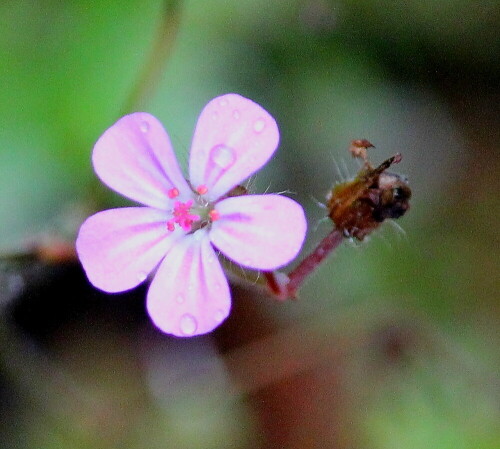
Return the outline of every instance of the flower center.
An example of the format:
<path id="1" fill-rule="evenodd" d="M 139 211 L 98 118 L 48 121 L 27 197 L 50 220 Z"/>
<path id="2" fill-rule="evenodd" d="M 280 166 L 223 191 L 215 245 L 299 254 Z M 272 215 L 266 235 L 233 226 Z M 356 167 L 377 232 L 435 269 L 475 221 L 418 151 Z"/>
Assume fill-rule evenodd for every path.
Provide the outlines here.
<path id="1" fill-rule="evenodd" d="M 178 201 L 174 203 L 173 218 L 167 222 L 167 227 L 169 231 L 173 231 L 175 228 L 175 224 L 177 224 L 186 231 L 190 231 L 193 223 L 200 220 L 200 216 L 191 213 L 190 211 L 193 204 L 193 200 L 190 200 L 184 203 Z"/>
<path id="2" fill-rule="evenodd" d="M 185 202 L 175 201 L 172 213 L 173 217 L 167 221 L 167 229 L 171 232 L 175 230 L 176 225 L 181 227 L 185 232 L 193 232 L 206 226 L 220 218 L 219 212 L 212 205 L 201 197 L 209 190 L 204 186 L 199 186 L 196 190 L 198 196 L 195 201 L 191 199 Z M 174 188 L 167 192 L 169 198 L 176 198 L 179 194 L 178 189 Z"/>

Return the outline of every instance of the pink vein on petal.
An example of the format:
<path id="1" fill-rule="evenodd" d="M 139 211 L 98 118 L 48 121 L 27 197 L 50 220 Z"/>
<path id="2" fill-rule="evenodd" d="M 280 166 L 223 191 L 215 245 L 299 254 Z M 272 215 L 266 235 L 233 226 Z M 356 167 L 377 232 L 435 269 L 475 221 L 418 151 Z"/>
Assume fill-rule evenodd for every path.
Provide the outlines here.
<path id="1" fill-rule="evenodd" d="M 147 306 L 148 312 L 155 325 L 164 332 L 178 336 L 187 337 L 203 334 L 209 332 L 219 325 L 229 315 L 230 305 L 230 296 L 229 287 L 221 266 L 205 230 L 200 230 L 193 234 L 187 235 L 174 246 L 170 250 L 161 264 L 150 287 L 147 299 Z"/>
<path id="2" fill-rule="evenodd" d="M 170 247 L 182 236 L 184 232 L 167 232 L 166 222 L 170 215 L 165 212 L 146 207 L 132 207 L 106 210 L 89 217 L 81 226 L 76 243 L 77 252 L 84 269 L 91 283 L 95 286 L 107 292 L 118 292 L 130 289 L 144 281 L 149 273 L 156 267 Z"/>
<path id="3" fill-rule="evenodd" d="M 273 194 L 266 195 L 250 195 L 228 198 L 217 203 L 217 210 L 221 217 L 211 225 L 210 238 L 213 244 L 225 255 L 239 264 L 250 268 L 266 270 L 275 269 L 288 263 L 298 254 L 304 241 L 307 225 L 302 207 L 297 203 L 289 198 Z"/>
<path id="4" fill-rule="evenodd" d="M 276 150 L 279 140 L 279 133 L 277 125 L 272 116 L 260 106 L 248 99 L 236 94 L 227 94 L 211 100 L 203 110 L 198 120 L 192 142 L 189 166 L 192 185 L 205 185 L 208 189 L 207 198 L 213 200 L 217 199 L 239 184 L 263 166 L 270 158 Z"/>
<path id="5" fill-rule="evenodd" d="M 178 200 L 188 200 L 190 190 L 179 167 L 168 135 L 159 121 L 153 116 L 147 113 L 137 112 L 123 117 L 103 133 L 95 145 L 92 158 L 95 171 L 102 181 L 117 192 L 142 204 L 161 209 L 166 209 L 171 201 L 168 195 L 168 191 L 173 188 L 177 188 L 180 193 Z"/>

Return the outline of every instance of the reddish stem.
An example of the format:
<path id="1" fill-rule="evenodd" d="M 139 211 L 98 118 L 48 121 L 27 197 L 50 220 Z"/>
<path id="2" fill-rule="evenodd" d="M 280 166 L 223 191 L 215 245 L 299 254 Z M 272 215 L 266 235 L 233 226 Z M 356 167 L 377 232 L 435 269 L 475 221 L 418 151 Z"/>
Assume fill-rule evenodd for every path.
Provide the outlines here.
<path id="1" fill-rule="evenodd" d="M 283 297 L 284 289 L 285 286 L 282 285 L 278 282 L 276 274 L 278 272 L 272 271 L 264 271 L 263 274 L 267 282 L 268 287 L 274 295 L 275 295 L 280 299 L 288 299 L 285 297 Z"/>
<path id="2" fill-rule="evenodd" d="M 264 272 L 270 290 L 280 299 L 295 298 L 297 291 L 305 280 L 331 252 L 339 246 L 343 239 L 343 235 L 341 231 L 333 229 L 319 244 L 313 252 L 311 253 L 293 270 L 287 276 L 279 272 Z"/>
<path id="3" fill-rule="evenodd" d="M 339 246 L 343 239 L 343 235 L 338 229 L 333 229 L 319 244 L 314 251 L 310 254 L 293 270 L 288 274 L 289 280 L 287 285 L 287 289 L 290 296 L 294 297 L 296 292 L 300 287 L 304 281 L 318 266 L 331 252 Z"/>

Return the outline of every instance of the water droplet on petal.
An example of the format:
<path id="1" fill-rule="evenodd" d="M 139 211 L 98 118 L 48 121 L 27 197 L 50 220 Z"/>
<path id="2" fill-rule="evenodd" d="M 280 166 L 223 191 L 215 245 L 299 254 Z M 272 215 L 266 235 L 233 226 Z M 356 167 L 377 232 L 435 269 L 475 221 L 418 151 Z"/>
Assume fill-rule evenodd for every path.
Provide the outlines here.
<path id="1" fill-rule="evenodd" d="M 253 128 L 255 132 L 259 133 L 263 131 L 265 127 L 265 121 L 261 119 L 258 119 L 254 124 Z"/>
<path id="2" fill-rule="evenodd" d="M 249 266 L 252 265 L 252 260 L 248 258 L 243 261 L 243 265 Z"/>
<path id="3" fill-rule="evenodd" d="M 240 117 L 241 116 L 239 111 L 238 110 L 234 110 L 236 111 L 233 111 L 233 115 L 234 119 L 237 119 L 237 121 Z"/>
<path id="4" fill-rule="evenodd" d="M 214 317 L 215 321 L 219 323 L 225 318 L 225 312 L 219 309 L 215 312 Z"/>
<path id="5" fill-rule="evenodd" d="M 149 131 L 150 127 L 149 123 L 145 121 L 144 121 L 140 124 L 139 128 L 140 127 L 141 132 L 146 133 Z"/>
<path id="6" fill-rule="evenodd" d="M 181 317 L 180 322 L 180 329 L 183 334 L 188 336 L 192 335 L 196 332 L 197 328 L 197 322 L 195 318 L 191 315 L 189 314 L 185 314 Z"/>
<path id="7" fill-rule="evenodd" d="M 216 290 L 221 290 L 221 285 L 220 283 L 216 283 L 214 286 Z"/>
<path id="8" fill-rule="evenodd" d="M 227 104 L 227 100 L 223 99 L 221 100 L 220 100 L 219 104 L 221 105 L 219 106 L 225 107 Z"/>
<path id="9" fill-rule="evenodd" d="M 212 113 L 212 117 L 214 120 L 218 119 L 219 113 L 218 111 L 215 111 Z"/>
<path id="10" fill-rule="evenodd" d="M 176 298 L 176 302 L 180 304 L 181 304 L 185 301 L 185 297 L 181 294 L 179 294 Z"/>
<path id="11" fill-rule="evenodd" d="M 143 271 L 142 271 L 137 274 L 137 279 L 138 277 L 139 282 L 143 282 L 147 277 L 147 273 Z"/>
<path id="12" fill-rule="evenodd" d="M 226 169 L 232 165 L 236 161 L 236 156 L 235 151 L 231 148 L 224 145 L 218 145 L 212 148 L 210 156 L 212 161 L 218 166 L 222 169 Z"/>

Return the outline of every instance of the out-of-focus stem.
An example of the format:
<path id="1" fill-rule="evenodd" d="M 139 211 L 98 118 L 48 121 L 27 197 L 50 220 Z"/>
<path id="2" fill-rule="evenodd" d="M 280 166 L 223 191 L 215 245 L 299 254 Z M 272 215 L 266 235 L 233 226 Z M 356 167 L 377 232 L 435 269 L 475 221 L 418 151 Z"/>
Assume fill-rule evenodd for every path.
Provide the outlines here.
<path id="1" fill-rule="evenodd" d="M 156 36 L 148 58 L 144 64 L 135 84 L 123 108 L 123 113 L 128 113 L 142 108 L 146 101 L 150 96 L 158 82 L 167 60 L 170 54 L 177 35 L 180 23 L 181 0 L 166 0 L 163 4 L 162 16 Z"/>
<path id="2" fill-rule="evenodd" d="M 8 252 L 0 253 L 0 262 L 21 263 L 25 263 L 37 261 L 41 261 L 48 264 L 58 264 L 71 263 L 77 260 L 76 250 L 73 242 L 68 239 L 54 235 L 53 236 L 43 235 L 40 234 L 35 237 L 32 242 Z"/>
<path id="3" fill-rule="evenodd" d="M 142 110 L 153 92 L 159 81 L 163 70 L 170 55 L 179 29 L 182 1 L 180 0 L 164 0 L 162 7 L 161 15 L 156 34 L 148 55 L 138 74 L 137 78 L 121 110 L 119 115 L 124 115 L 135 111 Z M 97 177 L 96 176 L 90 186 L 88 202 L 94 206 L 96 211 L 105 206 L 107 199 L 106 193 Z"/>

